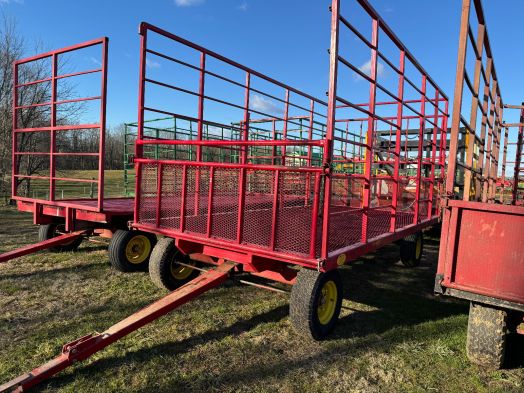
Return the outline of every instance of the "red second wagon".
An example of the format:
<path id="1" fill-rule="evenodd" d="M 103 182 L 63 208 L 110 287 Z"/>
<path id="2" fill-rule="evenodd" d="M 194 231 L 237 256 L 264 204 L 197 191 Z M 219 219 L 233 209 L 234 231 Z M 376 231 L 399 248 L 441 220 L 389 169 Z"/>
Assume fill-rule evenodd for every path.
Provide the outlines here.
<path id="1" fill-rule="evenodd" d="M 504 105 L 487 33 L 485 18 L 480 0 L 463 0 L 462 19 L 449 155 L 449 164 L 446 185 L 446 197 L 443 201 L 444 208 L 442 233 L 435 293 L 471 300 L 468 328 L 467 349 L 468 356 L 472 361 L 485 366 L 499 368 L 504 365 L 507 334 L 524 331 L 518 327 L 524 320 L 524 208 L 522 204 L 522 165 L 524 122 L 524 105 Z M 457 153 L 458 132 L 461 127 L 466 129 L 469 142 L 466 154 L 462 159 Z M 503 122 L 512 116 L 515 109 L 519 110 L 515 122 Z M 499 188 L 496 181 L 500 177 L 502 181 Z M 473 47 L 473 52 L 466 51 L 468 46 Z M 464 98 L 463 94 L 469 94 L 470 100 Z M 505 182 L 508 174 L 512 181 Z"/>
<path id="2" fill-rule="evenodd" d="M 113 192 L 108 196 L 105 189 L 113 190 L 105 176 L 106 93 L 107 87 L 108 38 L 101 38 L 15 61 L 13 67 L 14 74 L 12 149 L 12 198 L 16 203 L 19 211 L 33 213 L 34 224 L 39 225 L 39 243 L 8 252 L 0 255 L 0 262 L 5 262 L 14 258 L 45 249 L 57 251 L 75 251 L 85 237 L 96 236 L 110 238 L 109 255 L 112 265 L 120 271 L 146 270 L 150 253 L 156 241 L 156 236 L 147 233 L 129 230 L 128 223 L 133 217 L 133 198 L 114 197 L 123 193 Z"/>

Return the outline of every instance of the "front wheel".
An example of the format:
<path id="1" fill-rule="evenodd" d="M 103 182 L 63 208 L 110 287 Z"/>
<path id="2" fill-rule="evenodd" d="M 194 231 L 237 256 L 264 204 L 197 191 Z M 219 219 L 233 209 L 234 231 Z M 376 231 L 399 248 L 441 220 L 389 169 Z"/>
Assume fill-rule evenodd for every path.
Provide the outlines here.
<path id="1" fill-rule="evenodd" d="M 125 272 L 146 271 L 149 261 L 151 251 L 156 243 L 156 236 L 152 234 L 140 231 L 121 230 L 117 230 L 113 235 L 109 244 L 108 252 L 111 265 L 117 270 L 121 272 Z"/>
<path id="2" fill-rule="evenodd" d="M 290 306 L 290 319 L 295 329 L 300 333 L 315 340 L 322 340 L 332 331 L 338 320 L 341 308 L 343 293 L 342 279 L 338 270 L 334 270 L 324 273 L 308 269 L 301 269 L 297 275 L 296 282 L 291 291 Z"/>
<path id="3" fill-rule="evenodd" d="M 200 271 L 184 265 L 196 265 L 196 263 L 190 259 L 188 255 L 184 255 L 176 246 L 171 238 L 163 238 L 158 241 L 151 254 L 149 265 L 149 270 L 150 276 L 154 284 L 161 288 L 172 290 L 176 289 L 192 280 L 198 276 Z M 185 263 L 181 266 L 179 262 Z"/>
<path id="4" fill-rule="evenodd" d="M 407 267 L 415 267 L 420 265 L 421 260 L 423 252 L 423 237 L 422 232 L 418 232 L 418 233 L 408 236 L 400 241 L 400 254 L 401 262 Z"/>
<path id="5" fill-rule="evenodd" d="M 467 355 L 471 362 L 478 364 L 491 369 L 498 369 L 503 367 L 508 329 L 507 328 L 507 312 L 503 310 L 484 305 L 471 302 L 469 314 L 467 336 Z"/>
<path id="6" fill-rule="evenodd" d="M 38 234 L 38 238 L 39 242 L 46 241 L 61 235 L 60 228 L 57 224 L 47 224 L 39 226 Z M 82 236 L 67 243 L 61 244 L 50 248 L 50 250 L 56 252 L 60 252 L 75 251 L 79 247 L 82 242 Z"/>

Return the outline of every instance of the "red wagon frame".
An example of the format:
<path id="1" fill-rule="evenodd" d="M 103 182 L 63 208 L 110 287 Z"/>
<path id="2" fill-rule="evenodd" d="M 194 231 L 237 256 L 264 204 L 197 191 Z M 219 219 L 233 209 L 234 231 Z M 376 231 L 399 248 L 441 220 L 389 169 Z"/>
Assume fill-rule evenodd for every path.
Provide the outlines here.
<path id="1" fill-rule="evenodd" d="M 504 355 L 507 335 L 511 332 L 524 333 L 518 327 L 524 320 L 524 247 L 522 241 L 524 230 L 524 207 L 519 205 L 519 180 L 523 147 L 524 105 L 510 105 L 504 104 L 486 26 L 486 20 L 481 0 L 463 0 L 450 144 L 448 170 L 446 182 L 446 196 L 443 200 L 443 222 L 435 289 L 437 294 L 465 299 L 471 302 L 468 328 L 467 351 L 470 360 L 481 365 L 496 368 L 504 367 Z M 460 160 L 458 153 L 458 135 L 461 127 L 465 128 L 470 142 L 467 147 L 465 159 Z M 514 164 L 514 170 L 509 200 L 505 196 L 507 165 Z M 520 110 L 520 118 L 518 123 L 507 123 L 503 120 L 510 108 Z M 473 50 L 473 75 L 468 74 L 468 63 L 469 45 Z M 508 146 L 515 146 L 515 158 L 512 162 Z M 465 91 L 471 94 L 471 102 L 464 98 Z M 497 188 L 497 180 L 501 175 L 501 185 Z"/>
<path id="2" fill-rule="evenodd" d="M 116 230 L 127 230 L 129 221 L 133 214 L 133 198 L 105 198 L 104 193 L 106 113 L 107 102 L 108 38 L 103 37 L 18 60 L 13 63 L 12 132 L 12 200 L 16 201 L 19 211 L 32 213 L 34 224 L 44 226 L 61 226 L 42 234 L 38 243 L 0 255 L 0 262 L 5 262 L 14 258 L 49 248 L 57 249 L 83 237 L 95 235 L 111 238 Z M 65 156 L 80 157 L 94 157 L 97 161 L 97 178 L 92 179 L 57 176 L 57 158 Z M 57 114 L 61 105 L 80 103 L 99 101 L 98 123 L 65 124 L 59 123 Z M 93 96 L 64 99 L 60 97 L 59 80 L 74 80 L 79 77 L 100 74 L 100 85 L 99 94 Z M 97 151 L 60 151 L 57 147 L 57 133 L 70 131 L 76 133 L 82 133 L 88 130 L 97 130 Z M 100 67 L 72 72 L 60 73 L 59 58 L 90 48 L 100 49 Z M 61 181 L 96 186 L 96 198 L 60 198 L 56 191 L 56 183 Z M 42 175 L 28 175 L 21 172 L 18 164 L 25 155 L 49 156 L 49 173 Z M 20 128 L 18 121 L 22 111 L 37 107 L 50 109 L 49 124 Z M 24 147 L 17 144 L 21 133 L 49 134 L 49 149 L 45 151 L 26 151 Z M 47 198 L 31 197 L 20 195 L 20 184 L 17 180 L 25 178 L 48 182 Z M 19 76 L 20 68 L 50 60 L 50 75 L 36 80 L 20 80 Z M 34 87 L 46 83 L 50 84 L 50 99 L 44 102 L 21 102 L 21 89 Z"/>
<path id="3" fill-rule="evenodd" d="M 203 254 L 217 258 L 228 258 L 248 265 L 262 259 L 266 268 L 269 261 L 278 261 L 328 271 L 346 262 L 386 244 L 418 232 L 439 221 L 440 208 L 438 188 L 444 178 L 448 103 L 446 96 L 367 1 L 358 1 L 372 21 L 373 42 L 368 41 L 351 23 L 340 14 L 339 2 L 334 0 L 332 8 L 332 24 L 330 82 L 328 103 L 322 101 L 166 31 L 146 23 L 140 24 L 141 54 L 138 133 L 136 144 L 136 189 L 134 227 L 174 238 L 179 249 L 188 254 Z M 204 125 L 226 126 L 205 114 L 205 103 L 211 101 L 243 112 L 241 140 L 204 140 L 200 132 L 195 141 L 146 138 L 143 132 L 145 113 L 161 114 L 197 122 L 200 130 Z M 347 143 L 338 135 L 337 124 L 360 119 L 344 119 L 342 113 L 345 108 L 355 109 L 368 121 L 366 143 L 352 143 L 366 150 L 363 174 L 339 174 L 333 170 L 333 152 L 335 143 Z M 332 202 L 333 182 L 361 182 L 363 191 L 362 205 L 354 211 L 361 215 L 361 228 L 355 238 L 333 245 L 334 232 L 338 229 L 332 222 L 336 208 Z M 417 169 L 414 179 L 416 188 L 413 214 L 399 222 L 400 213 L 399 205 L 400 184 L 407 176 L 400 176 L 402 123 L 409 117 L 419 119 L 419 139 L 417 155 L 412 164 Z M 249 139 L 249 124 L 255 114 L 266 118 L 269 114 L 252 108 L 250 102 L 256 92 L 283 105 L 282 115 L 273 117 L 283 123 L 282 138 L 278 140 L 255 141 Z M 294 181 L 312 188 L 301 191 L 306 200 L 302 206 L 308 212 L 300 224 L 309 227 L 303 231 L 298 224 L 292 227 L 300 233 L 295 237 L 309 240 L 299 251 L 291 245 L 282 247 L 282 221 L 287 220 L 282 204 L 299 205 L 280 191 Z M 257 171 L 267 174 L 268 201 L 257 201 L 253 206 L 264 205 L 268 217 L 256 216 L 272 229 L 264 240 L 256 239 L 247 227 L 256 218 L 246 218 L 250 211 L 246 204 L 246 177 Z M 146 63 L 151 55 L 190 69 L 199 75 L 198 88 L 192 89 L 154 79 L 146 74 Z M 169 110 L 155 108 L 145 103 L 145 91 L 152 84 L 195 98 L 199 102 L 195 117 Z M 355 33 L 371 50 L 371 76 L 366 75 L 338 52 L 341 25 Z M 246 153 L 254 146 L 279 147 L 284 158 L 287 146 L 301 146 L 307 149 L 306 165 L 298 166 L 286 165 L 286 157 L 279 163 L 264 164 L 250 163 Z M 370 83 L 370 104 L 353 103 L 337 93 L 337 69 L 339 65 L 349 68 Z M 215 234 L 216 210 L 224 209 L 215 202 L 221 196 L 216 183 L 224 183 L 219 176 L 228 171 L 235 175 L 224 178 L 231 183 L 237 178 L 239 185 L 231 197 L 237 204 L 230 211 L 230 233 Z M 390 152 L 394 159 L 375 161 L 373 140 L 377 121 L 394 128 L 396 150 Z M 142 147 L 147 145 L 196 147 L 196 161 L 145 158 Z M 200 59 L 197 65 L 148 47 L 148 37 L 155 34 L 195 52 Z M 215 78 L 244 89 L 244 102 L 237 103 L 214 97 L 206 89 L 206 78 Z M 309 138 L 298 141 L 286 138 L 287 127 L 293 123 L 289 114 L 292 108 L 300 110 L 310 119 Z M 239 149 L 242 155 L 239 163 L 202 162 L 202 149 L 223 147 Z M 382 59 L 396 71 L 399 81 L 398 92 L 392 93 L 376 79 L 378 59 Z M 372 186 L 381 181 L 388 181 L 392 185 L 391 202 L 388 206 L 371 207 Z M 400 51 L 399 68 L 378 50 L 378 32 L 389 38 Z M 205 67 L 211 58 L 245 74 L 245 83 L 240 83 Z M 283 91 L 282 99 L 252 86 L 255 77 Z M 404 75 L 405 62 L 410 62 L 421 76 L 420 86 Z M 391 175 L 372 175 L 372 166 L 385 163 L 394 169 Z M 320 137 L 315 138 L 314 120 L 319 117 L 325 120 L 328 130 Z M 377 115 L 376 108 L 382 106 L 394 106 L 396 114 L 391 117 Z M 169 175 L 173 177 L 177 195 L 165 196 L 174 192 L 163 185 L 164 178 Z M 432 130 L 427 157 L 422 157 L 425 150 L 425 132 L 428 124 Z M 387 222 L 380 230 L 373 231 L 379 213 L 384 215 Z M 409 85 L 420 98 L 404 98 L 404 85 Z M 322 153 L 323 161 L 313 164 L 312 153 L 316 147 Z M 390 101 L 376 102 L 377 90 L 383 91 Z M 202 221 L 198 228 L 187 229 L 188 221 Z M 428 176 L 422 176 L 424 166 L 430 167 Z M 424 185 L 428 188 L 425 196 L 420 192 Z M 426 91 L 431 87 L 434 92 L 431 98 Z M 173 224 L 165 224 L 169 215 Z M 403 110 L 411 112 L 414 116 L 403 114 Z M 433 112 L 425 113 L 430 105 Z M 346 226 L 339 231 L 352 230 Z M 203 188 L 206 195 L 198 195 Z M 303 99 L 299 106 L 297 97 Z"/>
<path id="4" fill-rule="evenodd" d="M 223 282 L 233 274 L 245 272 L 294 285 L 291 295 L 290 315 L 295 327 L 301 326 L 309 337 L 319 339 L 311 325 L 322 323 L 317 315 L 325 304 L 331 304 L 332 311 L 323 334 L 327 334 L 339 316 L 342 298 L 341 283 L 336 267 L 374 249 L 418 232 L 439 221 L 441 187 L 443 182 L 446 151 L 448 99 L 366 0 L 356 0 L 372 21 L 372 40 L 367 40 L 340 12 L 340 0 L 332 0 L 330 85 L 328 103 L 320 100 L 159 28 L 145 23 L 140 26 L 141 43 L 138 127 L 135 156 L 136 174 L 135 206 L 133 228 L 168 236 L 156 245 L 155 268 L 172 268 L 173 264 L 199 269 L 184 255 L 216 266 L 177 288 L 173 292 L 101 333 L 90 334 L 65 345 L 60 355 L 42 366 L 3 385 L 0 389 L 29 388 L 78 361 L 83 360 L 119 339 Z M 197 140 L 172 140 L 144 135 L 145 111 L 198 123 Z M 197 91 L 146 77 L 147 54 L 157 56 L 197 72 L 199 77 Z M 146 82 L 197 98 L 197 116 L 147 106 L 145 90 Z M 370 75 L 366 74 L 339 53 L 340 24 L 354 33 L 371 51 Z M 340 62 L 370 84 L 370 102 L 362 104 L 354 102 L 337 90 L 338 68 Z M 359 210 L 363 223 L 353 241 L 343 238 L 342 244 L 330 243 L 330 221 L 338 209 L 344 213 Z M 152 32 L 199 53 L 196 65 L 148 48 L 148 36 Z M 243 103 L 237 104 L 205 93 L 206 74 L 238 87 L 243 91 Z M 281 139 L 275 138 L 275 129 L 267 131 L 274 136 L 268 140 L 249 140 L 249 126 L 253 113 L 282 124 Z M 290 238 L 303 246 L 294 250 L 279 237 L 278 226 L 283 220 L 292 223 L 295 211 L 286 217 L 288 207 L 297 207 L 306 212 L 303 228 L 286 227 L 296 232 Z M 267 233 L 267 242 L 251 245 L 242 242 L 246 237 L 245 225 L 251 221 L 262 233 L 264 225 L 257 221 L 243 219 L 250 210 L 267 216 L 255 216 L 272 224 Z M 182 153 L 196 150 L 196 159 L 155 159 L 147 157 L 143 146 L 160 144 L 174 149 L 183 146 Z M 206 99 L 239 110 L 244 115 L 229 125 L 223 120 L 206 118 L 205 105 Z M 398 91 L 394 94 L 377 80 L 378 58 L 383 61 L 396 72 L 399 82 Z M 241 157 L 237 163 L 210 162 L 202 160 L 207 147 L 239 152 Z M 280 116 L 250 106 L 251 91 L 284 105 Z M 220 141 L 203 139 L 204 124 L 219 127 L 229 127 L 241 136 Z M 377 48 L 380 31 L 393 42 L 400 54 L 398 67 Z M 292 139 L 296 109 L 305 112 L 310 119 L 307 138 Z M 212 58 L 242 73 L 245 79 L 240 83 L 208 69 Z M 405 120 L 418 119 L 416 154 L 408 150 L 409 141 L 403 135 Z M 350 122 L 367 122 L 366 136 L 350 135 L 348 128 L 337 127 L 337 122 L 348 126 Z M 407 220 L 399 220 L 410 180 L 415 182 L 415 193 L 408 197 L 408 207 L 413 209 Z M 380 233 L 373 232 L 374 212 L 382 208 L 388 218 Z M 422 78 L 420 87 L 404 74 L 408 61 Z M 257 78 L 284 93 L 281 97 L 254 86 Z M 381 130 L 374 128 L 380 122 L 389 125 L 390 141 L 380 140 Z M 336 288 L 337 298 L 320 301 L 327 286 Z M 342 188 L 345 183 L 358 183 L 357 198 L 347 197 L 356 194 Z M 224 233 L 212 224 L 225 217 L 230 224 Z M 396 107 L 395 116 L 378 113 L 377 107 Z M 233 172 L 228 183 L 215 175 L 225 170 Z M 408 85 L 416 92 L 417 98 L 407 98 L 403 89 Z M 359 148 L 360 153 L 346 156 L 348 143 Z M 253 181 L 252 171 L 269 172 L 272 176 L 260 175 L 258 183 Z M 272 156 L 260 155 L 254 148 L 271 148 Z M 336 163 L 348 164 L 352 171 L 345 172 L 336 167 Z M 383 181 L 390 182 L 392 191 L 382 192 Z M 389 96 L 387 100 L 377 100 L 378 90 Z M 348 109 L 357 110 L 358 116 L 345 116 Z M 152 278 L 163 278 L 149 266 Z M 302 150 L 287 152 L 291 146 L 300 146 Z M 326 128 L 318 127 L 319 118 L 325 121 Z M 299 271 L 288 264 L 308 267 Z M 342 228 L 341 234 L 346 237 L 349 232 Z M 261 284 L 250 283 L 256 286 L 275 289 Z M 362 174 L 355 171 L 356 166 L 363 170 Z M 176 238 L 176 248 L 173 255 L 173 242 Z M 167 199 L 171 210 L 165 209 Z"/>

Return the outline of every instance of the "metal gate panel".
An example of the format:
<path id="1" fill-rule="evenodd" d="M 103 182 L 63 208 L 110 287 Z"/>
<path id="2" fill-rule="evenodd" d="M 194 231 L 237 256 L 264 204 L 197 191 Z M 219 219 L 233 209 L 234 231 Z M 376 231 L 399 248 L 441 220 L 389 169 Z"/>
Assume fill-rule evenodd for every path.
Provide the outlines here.
<path id="1" fill-rule="evenodd" d="M 15 61 L 13 65 L 13 93 L 12 170 L 12 199 L 20 201 L 33 202 L 49 205 L 66 204 L 71 207 L 77 207 L 87 210 L 99 212 L 103 210 L 104 190 L 104 170 L 106 107 L 108 38 L 104 37 Z M 59 95 L 58 83 L 66 79 L 70 80 L 91 74 L 100 74 L 100 90 L 98 95 L 71 99 L 62 99 Z M 99 48 L 101 52 L 100 61 L 95 61 L 99 67 L 71 73 L 60 73 L 59 56 L 66 55 L 91 47 Z M 98 148 L 96 152 L 75 151 L 71 152 L 62 152 L 57 149 L 57 136 L 62 132 L 84 133 L 91 129 L 98 133 Z M 90 157 L 98 160 L 97 177 L 89 179 L 73 175 L 64 177 L 57 176 L 57 159 L 63 159 L 67 157 Z M 58 116 L 62 105 L 87 103 L 92 101 L 99 102 L 98 123 L 63 124 Z M 96 195 L 90 195 L 89 203 L 77 203 L 87 198 L 62 199 L 57 193 L 57 182 L 65 182 L 69 184 L 84 184 L 92 190 L 96 185 Z M 48 76 L 35 80 L 21 80 L 21 69 L 43 61 L 50 61 L 51 65 Z M 42 165 L 49 165 L 42 175 L 24 174 L 20 169 L 25 156 L 48 156 L 49 160 L 42 160 Z M 48 184 L 45 197 L 26 195 L 21 195 L 21 185 L 24 181 L 29 182 L 34 181 Z M 49 110 L 49 118 L 33 124 L 23 125 L 23 111 L 36 109 Z M 23 98 L 21 90 L 33 88 L 37 92 L 37 87 L 50 82 L 50 95 L 44 98 L 35 94 L 29 101 Z M 33 135 L 42 140 L 40 151 L 27 151 L 18 144 L 25 136 Z"/>

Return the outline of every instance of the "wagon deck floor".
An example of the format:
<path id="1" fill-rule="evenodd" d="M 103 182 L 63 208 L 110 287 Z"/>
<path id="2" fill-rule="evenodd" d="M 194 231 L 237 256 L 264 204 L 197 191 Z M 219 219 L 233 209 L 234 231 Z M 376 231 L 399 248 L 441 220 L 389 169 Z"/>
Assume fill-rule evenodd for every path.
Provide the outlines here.
<path id="1" fill-rule="evenodd" d="M 132 214 L 134 206 L 134 198 L 108 198 L 103 200 L 103 212 L 113 215 L 116 214 Z M 82 205 L 86 207 L 92 208 L 97 206 L 97 199 L 69 199 L 65 200 L 60 200 L 61 204 L 68 204 L 75 205 L 75 207 L 80 209 Z"/>
<path id="2" fill-rule="evenodd" d="M 207 238 L 207 219 L 211 218 L 210 238 L 236 243 L 237 237 L 237 224 L 238 212 L 236 206 L 221 200 L 216 209 L 209 218 L 206 201 L 202 200 L 196 211 L 194 203 L 189 203 L 185 216 L 184 233 L 198 239 Z M 279 208 L 277 227 L 274 233 L 274 251 L 287 252 L 302 256 L 309 256 L 311 228 L 303 223 L 311 222 L 312 206 L 297 206 L 292 202 Z M 329 240 L 329 252 L 335 251 L 342 248 L 360 243 L 362 239 L 363 210 L 359 207 L 341 206 L 333 206 L 330 213 Z M 242 244 L 250 245 L 267 250 L 272 242 L 273 230 L 273 209 L 259 196 L 254 204 L 246 205 L 242 237 Z M 391 209 L 387 207 L 378 207 L 370 210 L 368 214 L 368 240 L 390 232 L 391 220 Z M 175 237 L 180 228 L 180 210 L 166 208 L 161 215 L 158 228 L 171 231 Z M 153 229 L 157 226 L 154 218 L 154 201 L 144 198 L 141 202 L 149 208 L 144 210 L 138 222 Z M 412 211 L 398 211 L 396 229 L 400 229 L 413 223 L 414 215 Z M 316 255 L 320 254 L 322 226 L 322 221 L 319 217 L 317 225 Z M 171 201 L 164 200 L 163 207 L 169 206 Z"/>

